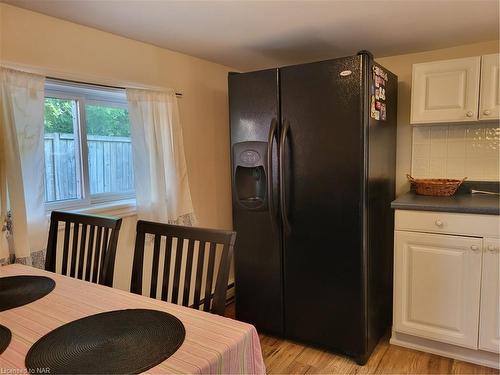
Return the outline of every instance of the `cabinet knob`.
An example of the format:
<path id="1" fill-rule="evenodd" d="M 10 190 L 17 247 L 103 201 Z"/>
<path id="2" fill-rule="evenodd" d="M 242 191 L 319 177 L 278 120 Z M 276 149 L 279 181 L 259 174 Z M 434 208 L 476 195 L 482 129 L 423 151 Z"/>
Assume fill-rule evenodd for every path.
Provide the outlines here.
<path id="1" fill-rule="evenodd" d="M 483 114 L 487 116 L 491 114 L 491 111 L 489 110 L 485 110 L 484 109 Z"/>
<path id="2" fill-rule="evenodd" d="M 473 116 L 473 112 L 472 111 L 468 111 L 466 114 L 467 117 L 472 117 Z"/>
<path id="3" fill-rule="evenodd" d="M 491 252 L 493 252 L 497 250 L 495 246 L 493 245 L 488 245 L 488 250 Z"/>
<path id="4" fill-rule="evenodd" d="M 439 227 L 443 227 L 444 223 L 440 220 L 436 220 L 435 223 L 435 225 Z"/>
<path id="5" fill-rule="evenodd" d="M 479 246 L 475 245 L 471 245 L 471 249 L 474 251 L 475 251 L 479 250 Z"/>

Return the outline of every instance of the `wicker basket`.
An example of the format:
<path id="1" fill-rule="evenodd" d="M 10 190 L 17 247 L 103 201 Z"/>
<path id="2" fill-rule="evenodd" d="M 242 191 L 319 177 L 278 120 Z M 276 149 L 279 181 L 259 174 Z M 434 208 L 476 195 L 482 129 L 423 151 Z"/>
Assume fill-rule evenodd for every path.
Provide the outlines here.
<path id="1" fill-rule="evenodd" d="M 411 184 L 411 188 L 419 195 L 436 196 L 450 196 L 454 195 L 459 187 L 467 178 L 461 180 L 449 179 L 416 179 L 409 175 L 407 177 Z"/>

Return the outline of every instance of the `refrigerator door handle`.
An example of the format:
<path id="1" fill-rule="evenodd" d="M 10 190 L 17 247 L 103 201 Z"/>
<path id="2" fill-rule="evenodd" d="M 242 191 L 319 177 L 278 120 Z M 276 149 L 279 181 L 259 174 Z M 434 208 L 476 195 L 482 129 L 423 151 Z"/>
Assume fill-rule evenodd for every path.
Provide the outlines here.
<path id="1" fill-rule="evenodd" d="M 272 155 L 273 147 L 273 143 L 275 138 L 277 126 L 277 121 L 274 117 L 271 123 L 268 137 L 267 154 L 267 194 L 269 213 L 271 219 L 272 225 L 273 230 L 275 230 L 276 224 L 276 215 L 274 209 L 274 204 L 273 200 L 274 196 L 273 191 L 273 175 L 272 171 L 273 167 L 273 159 Z"/>
<path id="2" fill-rule="evenodd" d="M 280 199 L 281 215 L 285 231 L 290 232 L 291 228 L 288 218 L 286 206 L 286 186 L 284 165 L 285 157 L 285 150 L 287 135 L 289 131 L 290 127 L 289 121 L 284 121 L 284 126 L 280 137 L 279 154 L 279 162 L 280 174 L 279 178 L 280 182 Z"/>

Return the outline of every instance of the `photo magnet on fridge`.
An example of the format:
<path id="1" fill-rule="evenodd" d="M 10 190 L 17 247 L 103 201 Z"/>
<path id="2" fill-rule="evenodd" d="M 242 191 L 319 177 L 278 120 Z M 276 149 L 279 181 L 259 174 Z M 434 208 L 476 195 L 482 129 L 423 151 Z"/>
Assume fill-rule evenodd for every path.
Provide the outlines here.
<path id="1" fill-rule="evenodd" d="M 381 104 L 379 102 L 375 100 L 375 96 L 373 94 L 371 98 L 371 102 L 370 115 L 372 119 L 379 120 L 380 118 L 380 113 L 377 109 L 376 106 L 377 104 L 375 103 L 377 103 Z"/>
<path id="2" fill-rule="evenodd" d="M 386 105 L 383 103 L 381 103 L 380 110 L 380 120 L 384 120 L 385 122 L 386 118 Z"/>
<path id="3" fill-rule="evenodd" d="M 383 100 L 385 100 L 385 91 L 384 87 L 380 87 L 379 90 L 379 98 Z"/>

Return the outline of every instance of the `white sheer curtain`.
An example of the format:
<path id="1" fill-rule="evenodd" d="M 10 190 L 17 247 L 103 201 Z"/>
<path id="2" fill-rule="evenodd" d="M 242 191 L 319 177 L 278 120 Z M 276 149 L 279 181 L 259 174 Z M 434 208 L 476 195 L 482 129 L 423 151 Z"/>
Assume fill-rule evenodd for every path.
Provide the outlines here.
<path id="1" fill-rule="evenodd" d="M 127 96 L 131 126 L 131 133 L 138 218 L 146 220 L 191 225 L 196 221 L 192 203 L 188 179 L 177 99 L 173 90 L 162 92 L 145 90 L 127 89 Z"/>
<path id="2" fill-rule="evenodd" d="M 44 128 L 44 77 L 3 68 L 0 68 L 0 204 L 1 226 L 0 247 L 0 263 L 8 263 L 13 261 L 43 268 L 44 249 L 47 239 L 47 222 L 44 204 L 44 142 L 43 138 Z"/>

